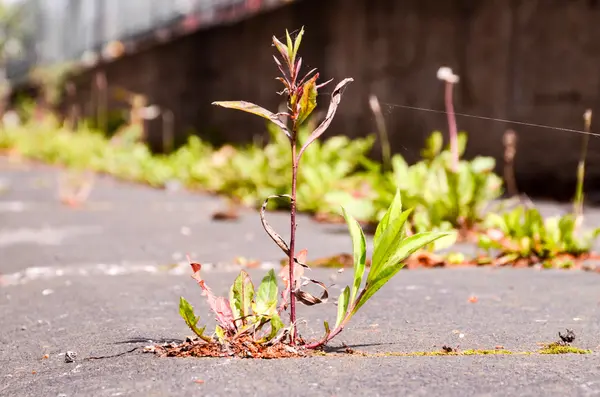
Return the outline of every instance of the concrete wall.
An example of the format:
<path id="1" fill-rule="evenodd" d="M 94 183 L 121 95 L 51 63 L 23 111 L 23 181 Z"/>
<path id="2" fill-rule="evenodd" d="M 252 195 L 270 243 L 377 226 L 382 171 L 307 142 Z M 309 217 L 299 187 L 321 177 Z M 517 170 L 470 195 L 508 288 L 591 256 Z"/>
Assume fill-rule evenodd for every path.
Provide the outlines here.
<path id="1" fill-rule="evenodd" d="M 359 136 L 374 132 L 375 124 L 368 106 L 368 94 L 376 94 L 382 102 L 394 150 L 415 161 L 425 138 L 433 129 L 447 129 L 445 114 L 403 109 L 393 104 L 443 110 L 443 85 L 434 76 L 441 65 L 451 66 L 462 78 L 456 92 L 456 112 L 576 129 L 583 127 L 582 113 L 589 107 L 597 112 L 593 130 L 600 130 L 600 2 L 594 0 L 304 0 L 237 24 L 199 32 L 169 44 L 118 60 L 105 67 L 109 83 L 147 94 L 152 101 L 175 111 L 176 127 L 181 133 L 190 126 L 202 134 L 230 141 L 249 140 L 255 134 L 264 132 L 264 123 L 255 117 L 210 106 L 213 100 L 245 99 L 276 109 L 280 98 L 274 94 L 281 87 L 273 79 L 277 70 L 272 60 L 271 36 L 305 25 L 307 30 L 301 51 L 305 67 L 319 67 L 323 77 L 339 79 L 350 76 L 356 80 L 345 93 L 338 115 L 328 133 Z M 469 131 L 470 139 L 466 155 L 482 154 L 503 158 L 502 135 L 509 126 L 520 134 L 516 162 L 518 180 L 523 190 L 540 194 L 571 194 L 581 139 L 577 133 L 515 125 L 473 118 L 458 117 L 459 129 Z M 600 143 L 593 137 L 590 143 L 588 174 L 590 187 L 600 187 Z M 91 71 L 80 82 L 79 96 L 85 99 Z M 326 105 L 329 96 L 324 93 L 321 104 Z M 160 134 L 158 127 L 153 126 L 153 135 Z"/>

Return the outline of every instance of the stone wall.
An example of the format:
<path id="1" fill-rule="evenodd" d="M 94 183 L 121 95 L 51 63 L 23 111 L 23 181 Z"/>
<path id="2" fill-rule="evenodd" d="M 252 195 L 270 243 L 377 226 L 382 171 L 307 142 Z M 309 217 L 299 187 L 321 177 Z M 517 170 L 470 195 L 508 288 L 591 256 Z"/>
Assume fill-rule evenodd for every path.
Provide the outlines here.
<path id="1" fill-rule="evenodd" d="M 456 112 L 480 116 L 515 120 L 570 129 L 582 129 L 584 109 L 592 108 L 600 119 L 600 1 L 591 0 L 303 0 L 236 24 L 203 31 L 141 53 L 125 57 L 104 67 L 110 86 L 120 86 L 149 95 L 150 101 L 174 110 L 177 130 L 181 138 L 189 127 L 201 134 L 225 141 L 248 141 L 256 134 L 264 133 L 264 123 L 255 117 L 210 106 L 211 101 L 242 99 L 277 108 L 279 98 L 274 93 L 280 88 L 274 78 L 277 70 L 272 60 L 271 35 L 306 25 L 302 51 L 305 67 L 319 67 L 323 77 L 339 79 L 350 76 L 356 80 L 346 92 L 337 116 L 328 133 L 361 136 L 375 131 L 375 124 L 368 105 L 368 96 L 375 93 L 382 103 L 394 150 L 415 161 L 427 135 L 435 129 L 447 130 L 445 114 L 398 107 L 394 104 L 443 111 L 443 85 L 434 76 L 441 65 L 451 66 L 462 79 L 456 90 Z M 479 154 L 503 158 L 502 136 L 508 127 L 515 129 L 519 137 L 516 165 L 519 184 L 523 190 L 540 194 L 571 194 L 582 134 L 458 116 L 459 129 L 469 132 L 468 157 Z M 588 173 L 590 187 L 600 187 L 600 145 L 595 137 L 590 140 Z M 79 82 L 79 95 L 83 102 L 88 96 L 90 70 Z M 155 125 L 151 129 L 155 141 L 161 129 Z M 600 131 L 600 121 L 595 121 L 593 129 Z M 328 102 L 328 95 L 323 92 L 322 103 Z"/>

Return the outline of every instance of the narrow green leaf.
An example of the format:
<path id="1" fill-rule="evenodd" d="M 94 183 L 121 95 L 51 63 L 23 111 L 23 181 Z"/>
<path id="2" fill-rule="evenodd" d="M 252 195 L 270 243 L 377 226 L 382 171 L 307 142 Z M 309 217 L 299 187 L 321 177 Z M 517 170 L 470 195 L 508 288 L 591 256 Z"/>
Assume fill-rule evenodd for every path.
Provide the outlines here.
<path id="1" fill-rule="evenodd" d="M 180 296 L 179 312 L 181 316 L 184 320 L 190 329 L 199 337 L 206 340 L 207 336 L 204 335 L 205 327 L 201 328 L 196 327 L 198 322 L 199 322 L 200 318 L 195 315 L 192 305 L 184 298 Z"/>
<path id="2" fill-rule="evenodd" d="M 276 310 L 278 289 L 276 277 L 274 270 L 272 268 L 262 280 L 256 294 L 256 303 L 254 307 L 254 310 L 256 314 L 268 316 L 274 314 Z"/>
<path id="3" fill-rule="evenodd" d="M 391 220 L 392 220 L 400 216 L 402 212 L 402 202 L 400 190 L 401 189 L 397 188 L 394 198 L 392 202 L 381 221 L 379 223 L 376 229 L 374 237 L 374 244 L 377 245 L 380 238 L 383 233 L 387 228 Z"/>
<path id="4" fill-rule="evenodd" d="M 384 276 L 381 275 L 389 274 L 389 268 L 394 268 L 398 267 L 398 270 L 404 266 L 402 262 L 412 254 L 421 248 L 433 242 L 438 239 L 449 235 L 451 233 L 445 232 L 426 232 L 413 235 L 404 239 L 396 239 L 392 241 L 385 255 L 380 257 L 383 262 L 375 262 L 374 258 L 369 272 L 365 289 L 369 290 L 375 284 Z"/>
<path id="5" fill-rule="evenodd" d="M 337 305 L 337 317 L 335 327 L 336 329 L 340 325 L 342 321 L 343 321 L 348 309 L 350 290 L 347 285 L 342 291 L 339 296 Z"/>
<path id="6" fill-rule="evenodd" d="M 271 329 L 269 334 L 266 339 L 266 341 L 269 341 L 276 337 L 281 329 L 283 329 L 285 326 L 278 314 L 274 314 L 270 319 L 270 323 Z"/>
<path id="7" fill-rule="evenodd" d="M 357 302 L 351 314 L 354 315 L 362 305 L 363 305 L 404 266 L 403 260 L 422 247 L 440 238 L 445 236 L 449 233 L 433 232 L 427 232 L 414 235 L 405 239 L 399 246 L 394 254 L 389 259 L 386 264 L 381 267 L 375 274 L 372 268 L 368 276 L 366 285 Z"/>
<path id="8" fill-rule="evenodd" d="M 316 99 L 317 95 L 316 81 L 320 74 L 317 74 L 309 80 L 303 84 L 303 89 L 299 104 L 300 104 L 300 111 L 297 122 L 298 124 L 302 124 L 313 111 L 316 107 L 317 103 Z"/>
<path id="9" fill-rule="evenodd" d="M 254 297 L 254 287 L 248 273 L 242 270 L 231 287 L 229 300 L 233 315 L 235 320 L 242 318 L 241 322 L 243 325 L 246 321 L 245 318 L 251 314 L 251 304 Z"/>
<path id="10" fill-rule="evenodd" d="M 463 156 L 464 152 L 465 152 L 468 138 L 466 132 L 462 131 L 457 134 L 457 141 L 458 151 L 459 156 Z"/>
<path id="11" fill-rule="evenodd" d="M 330 333 L 330 327 L 328 322 L 326 321 L 324 321 L 324 324 L 326 338 Z"/>
<path id="12" fill-rule="evenodd" d="M 293 51 L 293 56 L 292 54 L 293 59 L 295 59 L 298 53 L 299 48 L 301 43 L 302 38 L 304 34 L 304 28 L 303 26 L 295 39 Z"/>
<path id="13" fill-rule="evenodd" d="M 218 106 L 226 108 L 239 110 L 259 116 L 269 120 L 276 125 L 290 138 L 292 137 L 285 123 L 280 120 L 278 116 L 274 113 L 255 104 L 249 102 L 243 101 L 218 101 L 211 104 Z"/>
<path id="14" fill-rule="evenodd" d="M 292 40 L 290 35 L 287 29 L 286 30 L 286 35 L 287 51 L 289 59 L 291 64 L 294 64 L 294 54 L 293 49 L 294 49 Z"/>
<path id="15" fill-rule="evenodd" d="M 366 242 L 364 234 L 359 224 L 351 215 L 347 213 L 346 209 L 342 207 L 343 215 L 348 225 L 353 244 L 353 249 L 354 261 L 353 265 L 354 269 L 354 280 L 350 297 L 350 301 L 353 301 L 360 287 L 365 270 L 366 256 Z"/>
<path id="16" fill-rule="evenodd" d="M 412 212 L 412 208 L 403 212 L 395 219 L 391 220 L 389 224 L 374 246 L 370 273 L 377 272 L 381 266 L 388 262 L 388 260 L 401 245 L 401 243 L 405 234 L 405 223 Z"/>

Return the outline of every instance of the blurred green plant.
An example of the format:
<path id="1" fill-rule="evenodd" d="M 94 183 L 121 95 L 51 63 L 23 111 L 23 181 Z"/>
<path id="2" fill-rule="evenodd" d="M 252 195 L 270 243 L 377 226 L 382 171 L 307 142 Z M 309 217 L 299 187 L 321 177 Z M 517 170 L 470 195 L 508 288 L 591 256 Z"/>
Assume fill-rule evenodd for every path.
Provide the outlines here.
<path id="1" fill-rule="evenodd" d="M 600 234 L 600 227 L 583 233 L 577 229 L 576 215 L 570 214 L 551 217 L 544 219 L 537 208 L 526 208 L 522 206 L 518 206 L 512 210 L 501 214 L 491 213 L 487 214 L 484 224 L 486 232 L 479 235 L 478 246 L 489 253 L 493 250 L 498 252 L 495 262 L 499 264 L 516 263 L 523 263 L 527 265 L 541 263 L 546 267 L 553 267 L 558 266 L 567 267 L 572 265 L 572 261 L 589 253 L 595 240 Z"/>

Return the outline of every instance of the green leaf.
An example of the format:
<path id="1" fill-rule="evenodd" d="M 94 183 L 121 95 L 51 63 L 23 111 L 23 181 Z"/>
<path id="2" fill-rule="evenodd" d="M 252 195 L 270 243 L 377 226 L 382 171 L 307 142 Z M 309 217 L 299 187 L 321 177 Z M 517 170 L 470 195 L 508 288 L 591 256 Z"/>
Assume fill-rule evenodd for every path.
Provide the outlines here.
<path id="1" fill-rule="evenodd" d="M 256 294 L 256 302 L 253 309 L 256 314 L 260 315 L 269 316 L 275 314 L 276 310 L 278 289 L 276 277 L 274 270 L 272 268 L 262 280 Z"/>
<path id="2" fill-rule="evenodd" d="M 254 287 L 248 273 L 242 270 L 231 287 L 229 296 L 230 304 L 234 318 L 236 320 L 241 318 L 242 325 L 246 322 L 245 318 L 251 314 L 251 304 L 254 297 Z"/>
<path id="3" fill-rule="evenodd" d="M 288 56 L 290 60 L 290 63 L 292 64 L 294 63 L 293 48 L 293 43 L 290 35 L 287 29 L 286 30 L 286 34 L 287 52 Z"/>
<path id="4" fill-rule="evenodd" d="M 249 102 L 243 101 L 218 101 L 211 104 L 226 108 L 239 110 L 259 116 L 269 120 L 276 125 L 291 139 L 291 135 L 285 123 L 280 120 L 278 116 L 274 113 L 255 104 Z"/>
<path id="5" fill-rule="evenodd" d="M 342 206 L 343 215 L 348 225 L 353 244 L 353 250 L 354 260 L 353 264 L 354 270 L 354 280 L 350 297 L 350 301 L 353 301 L 361 285 L 365 269 L 366 257 L 366 242 L 364 234 L 359 224 L 351 215 L 347 213 L 346 209 Z"/>
<path id="6" fill-rule="evenodd" d="M 225 339 L 225 333 L 224 329 L 217 325 L 215 329 L 215 333 L 217 337 L 218 341 L 222 343 Z"/>
<path id="7" fill-rule="evenodd" d="M 400 190 L 401 189 L 397 188 L 395 196 L 392 202 L 381 221 L 379 223 L 376 229 L 374 236 L 374 244 L 378 245 L 379 240 L 391 221 L 398 217 L 402 214 L 402 203 Z"/>
<path id="8" fill-rule="evenodd" d="M 466 149 L 467 141 L 468 138 L 466 132 L 462 131 L 457 134 L 457 140 L 458 152 L 459 156 L 463 156 L 464 153 Z"/>
<path id="9" fill-rule="evenodd" d="M 443 138 L 442 133 L 438 131 L 434 131 L 425 141 L 425 148 L 421 152 L 422 157 L 426 159 L 431 160 L 435 158 L 439 154 L 443 147 Z"/>
<path id="10" fill-rule="evenodd" d="M 338 304 L 337 311 L 337 317 L 335 327 L 336 329 L 340 325 L 344 318 L 348 309 L 350 290 L 347 285 L 342 291 L 339 296 L 337 306 Z"/>
<path id="11" fill-rule="evenodd" d="M 295 39 L 293 52 L 292 57 L 295 60 L 296 57 L 304 34 L 304 28 L 303 26 Z"/>
<path id="12" fill-rule="evenodd" d="M 367 284 L 359 296 L 357 302 L 352 311 L 351 315 L 354 315 L 358 310 L 364 304 L 404 266 L 403 260 L 419 249 L 448 234 L 444 232 L 427 232 L 413 235 L 407 238 L 399 243 L 395 251 L 383 265 L 379 266 L 379 268 L 375 273 L 372 266 L 367 278 Z"/>
<path id="13" fill-rule="evenodd" d="M 492 157 L 476 157 L 471 161 L 470 166 L 472 171 L 477 174 L 491 172 L 495 169 L 495 159 Z"/>
<path id="14" fill-rule="evenodd" d="M 184 320 L 190 329 L 199 337 L 205 340 L 210 340 L 210 338 L 204 335 L 205 327 L 201 328 L 196 327 L 198 322 L 199 322 L 200 318 L 195 315 L 193 308 L 189 302 L 184 298 L 180 296 L 179 312 L 181 316 Z"/>
<path id="15" fill-rule="evenodd" d="M 313 111 L 318 103 L 316 102 L 317 94 L 316 81 L 319 76 L 318 73 L 309 80 L 303 84 L 303 89 L 299 104 L 300 104 L 300 111 L 297 122 L 298 124 L 302 124 Z"/>
<path id="16" fill-rule="evenodd" d="M 266 341 L 269 341 L 276 337 L 281 329 L 283 329 L 285 326 L 281 319 L 280 319 L 279 315 L 275 314 L 270 318 L 270 323 L 271 329 Z"/>
<path id="17" fill-rule="evenodd" d="M 381 236 L 379 240 L 375 242 L 371 268 L 369 274 L 375 273 L 383 266 L 388 263 L 389 259 L 400 246 L 405 234 L 405 224 L 413 209 L 410 209 L 401 213 L 400 216 L 392 220 Z"/>

